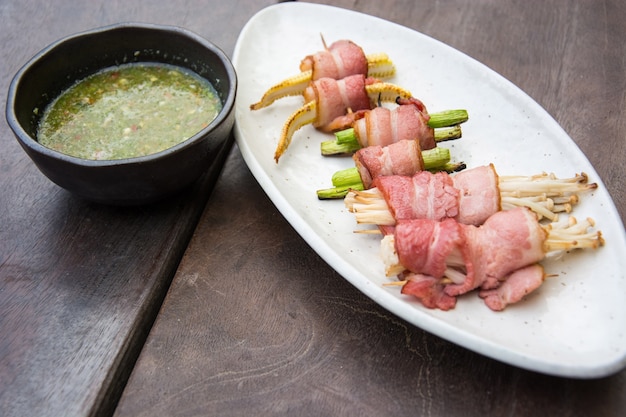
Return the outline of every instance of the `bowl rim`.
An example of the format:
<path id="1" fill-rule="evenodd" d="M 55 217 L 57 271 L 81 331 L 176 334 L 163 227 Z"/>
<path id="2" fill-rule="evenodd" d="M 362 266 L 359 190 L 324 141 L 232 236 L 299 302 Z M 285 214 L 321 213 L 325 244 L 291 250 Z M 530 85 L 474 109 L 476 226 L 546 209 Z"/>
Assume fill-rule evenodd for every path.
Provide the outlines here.
<path id="1" fill-rule="evenodd" d="M 194 144 L 201 138 L 206 135 L 228 118 L 234 107 L 238 82 L 236 72 L 230 59 L 222 49 L 212 42 L 190 30 L 179 26 L 172 25 L 129 21 L 102 26 L 70 34 L 51 43 L 32 56 L 28 61 L 19 68 L 10 83 L 7 96 L 6 111 L 6 118 L 7 122 L 17 138 L 22 145 L 39 154 L 69 163 L 86 167 L 106 167 L 148 162 L 177 153 Z M 76 157 L 51 149 L 41 144 L 26 131 L 18 120 L 15 111 L 16 92 L 25 73 L 48 54 L 65 43 L 83 37 L 92 36 L 125 29 L 138 29 L 174 33 L 181 35 L 199 44 L 216 55 L 223 64 L 229 81 L 229 87 L 222 108 L 218 114 L 207 126 L 183 141 L 173 146 L 158 152 L 146 155 L 128 158 L 95 160 Z"/>

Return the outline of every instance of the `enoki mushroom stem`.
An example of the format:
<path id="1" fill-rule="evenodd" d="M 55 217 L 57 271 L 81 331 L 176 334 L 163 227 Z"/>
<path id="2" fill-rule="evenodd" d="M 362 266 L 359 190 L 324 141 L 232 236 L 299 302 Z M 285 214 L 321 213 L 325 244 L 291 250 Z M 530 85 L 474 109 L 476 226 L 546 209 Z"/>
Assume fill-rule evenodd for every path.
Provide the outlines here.
<path id="1" fill-rule="evenodd" d="M 604 245 L 604 240 L 600 231 L 590 231 L 588 230 L 596 225 L 592 218 L 587 218 L 580 222 L 574 217 L 569 217 L 568 222 L 563 224 L 554 222 L 541 226 L 547 233 L 547 238 L 544 243 L 544 249 L 546 253 L 567 251 L 575 249 L 595 249 Z"/>

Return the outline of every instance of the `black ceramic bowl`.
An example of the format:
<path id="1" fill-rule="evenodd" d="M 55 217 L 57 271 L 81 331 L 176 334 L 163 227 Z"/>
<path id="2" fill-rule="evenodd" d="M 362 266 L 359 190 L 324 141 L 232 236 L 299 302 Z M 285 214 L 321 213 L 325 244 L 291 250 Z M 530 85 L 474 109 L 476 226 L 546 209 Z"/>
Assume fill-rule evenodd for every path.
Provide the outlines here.
<path id="1" fill-rule="evenodd" d="M 8 93 L 6 112 L 7 121 L 20 144 L 41 171 L 56 184 L 86 199 L 102 203 L 118 205 L 133 205 L 153 202 L 171 195 L 190 185 L 210 166 L 212 157 L 229 136 L 234 123 L 234 106 L 237 84 L 235 71 L 228 57 L 217 47 L 208 41 L 182 28 L 148 24 L 124 23 L 83 32 L 60 40 L 41 51 L 20 69 L 12 81 Z M 223 105 L 222 111 L 206 128 L 178 145 L 152 155 L 118 160 L 87 160 L 66 155 L 42 146 L 36 139 L 39 120 L 46 106 L 62 92 L 77 81 L 104 68 L 133 62 L 154 62 L 171 64 L 186 68 L 207 79 L 216 89 Z"/>

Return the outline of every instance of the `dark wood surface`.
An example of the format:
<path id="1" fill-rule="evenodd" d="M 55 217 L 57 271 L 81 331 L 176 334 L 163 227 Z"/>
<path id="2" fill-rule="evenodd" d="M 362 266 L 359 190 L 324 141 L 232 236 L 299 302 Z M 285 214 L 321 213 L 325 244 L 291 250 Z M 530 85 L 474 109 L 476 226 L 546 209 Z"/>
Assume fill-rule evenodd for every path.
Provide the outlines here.
<path id="1" fill-rule="evenodd" d="M 2 116 L 0 125 L 0 416 L 61 416 L 110 415 L 113 410 L 208 198 L 220 168 L 219 162 L 191 189 L 168 201 L 146 207 L 114 208 L 95 205 L 76 198 L 47 180 L 34 166 L 19 146 Z M 139 21 L 183 26 L 214 42 L 231 54 L 240 29 L 252 15 L 271 1 L 106 1 L 79 2 L 60 0 L 44 1 L 0 1 L 0 89 L 5 93 L 15 72 L 35 53 L 58 38 L 83 30 L 124 21 Z"/>
<path id="2" fill-rule="evenodd" d="M 348 415 L 373 416 L 391 415 L 466 416 L 504 415 L 619 416 L 626 410 L 626 371 L 595 380 L 579 380 L 544 375 L 509 366 L 466 350 L 412 326 L 383 310 L 330 269 L 289 226 L 258 186 L 235 147 L 206 208 L 115 413 L 117 417 L 135 416 Z M 624 57 L 626 53 L 626 7 L 621 1 L 530 1 L 345 1 L 323 2 L 375 15 L 417 29 L 477 58 L 521 87 L 550 112 L 588 156 L 616 201 L 623 222 L 626 211 L 624 190 L 626 138 Z"/>
<path id="3" fill-rule="evenodd" d="M 469 416 L 499 415 L 620 416 L 626 408 L 626 370 L 598 380 L 578 380 L 541 375 L 488 359 L 415 328 L 380 308 L 327 266 L 279 214 L 247 169 L 236 146 L 232 148 L 215 188 L 211 188 L 219 170 L 213 169 L 192 189 L 175 199 L 147 207 L 128 209 L 110 208 L 83 202 L 50 183 L 21 151 L 3 118 L 0 125 L 0 416 L 51 415 L 180 416 L 303 415 L 396 415 Z M 626 5 L 619 0 L 495 1 L 360 1 L 338 0 L 327 3 L 379 16 L 426 33 L 476 58 L 518 85 L 552 114 L 589 158 L 617 204 L 623 222 L 626 217 L 625 177 L 626 137 L 624 57 L 626 53 Z M 120 21 L 136 20 L 182 25 L 218 43 L 230 55 L 242 25 L 256 12 L 273 1 L 89 1 L 0 1 L 0 87 L 5 91 L 17 68 L 45 45 L 71 32 Z"/>

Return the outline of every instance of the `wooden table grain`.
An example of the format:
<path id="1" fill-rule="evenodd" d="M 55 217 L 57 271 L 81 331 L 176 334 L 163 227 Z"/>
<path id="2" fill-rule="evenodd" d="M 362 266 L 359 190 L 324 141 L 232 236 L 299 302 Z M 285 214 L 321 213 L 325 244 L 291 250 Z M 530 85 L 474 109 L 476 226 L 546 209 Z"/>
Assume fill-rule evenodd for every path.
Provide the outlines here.
<path id="1" fill-rule="evenodd" d="M 120 209 L 91 204 L 66 193 L 40 174 L 17 144 L 4 120 L 0 124 L 0 416 L 156 416 L 327 415 L 532 416 L 620 416 L 626 408 L 626 370 L 594 381 L 560 378 L 523 370 L 486 358 L 421 330 L 392 315 L 359 292 L 320 259 L 276 210 L 247 168 L 236 146 L 229 150 L 223 172 L 218 164 L 192 188 L 175 199 L 146 207 Z M 591 161 L 614 200 L 623 222 L 626 218 L 625 178 L 626 138 L 626 63 L 626 5 L 619 0 L 530 0 L 441 0 L 337 0 L 321 2 L 382 17 L 432 36 L 476 58 L 518 85 L 553 115 Z M 245 0 L 146 0 L 73 2 L 69 0 L 0 1 L 0 87 L 5 91 L 17 68 L 45 45 L 69 33 L 116 22 L 132 20 L 180 25 L 220 44 L 230 56 L 240 29 L 254 13 L 275 1 Z"/>
<path id="2" fill-rule="evenodd" d="M 246 167 L 238 149 L 234 148 L 208 203 L 117 408 L 114 416 L 289 415 L 307 416 L 354 415 L 501 416 L 619 416 L 626 408 L 626 370 L 604 378 L 583 380 L 544 375 L 513 367 L 477 354 L 422 331 L 385 311 L 349 284 L 315 254 L 275 209 Z M 438 1 L 361 1 L 339 0 L 321 2 L 375 15 L 421 31 L 476 58 L 518 85 L 555 117 L 592 162 L 616 203 L 623 222 L 626 214 L 625 179 L 626 135 L 624 57 L 626 53 L 626 6 L 618 0 L 601 2 L 568 0 L 519 2 L 514 0 Z"/>

